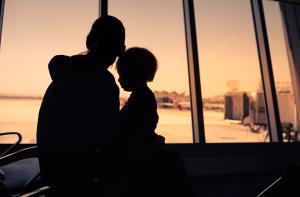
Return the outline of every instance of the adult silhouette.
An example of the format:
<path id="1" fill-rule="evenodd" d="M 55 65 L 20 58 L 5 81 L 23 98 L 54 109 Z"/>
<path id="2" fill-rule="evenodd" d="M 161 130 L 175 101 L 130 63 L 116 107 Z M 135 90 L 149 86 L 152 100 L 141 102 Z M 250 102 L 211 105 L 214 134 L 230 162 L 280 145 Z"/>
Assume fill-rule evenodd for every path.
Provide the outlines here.
<path id="1" fill-rule="evenodd" d="M 118 154 L 116 151 L 118 143 L 119 97 L 119 90 L 112 75 L 107 68 L 113 64 L 117 57 L 123 54 L 125 49 L 124 41 L 125 39 L 125 30 L 123 25 L 120 20 L 112 16 L 104 16 L 99 18 L 94 22 L 90 31 L 87 36 L 86 41 L 87 53 L 72 56 L 58 55 L 52 58 L 48 65 L 50 74 L 52 81 L 45 94 L 40 108 L 37 129 L 37 143 L 40 154 L 39 158 L 42 180 L 47 184 L 57 184 L 69 182 L 76 182 L 94 180 L 100 180 L 100 181 L 112 179 L 113 175 L 117 175 L 117 163 Z M 71 188 L 75 194 L 79 187 Z"/>

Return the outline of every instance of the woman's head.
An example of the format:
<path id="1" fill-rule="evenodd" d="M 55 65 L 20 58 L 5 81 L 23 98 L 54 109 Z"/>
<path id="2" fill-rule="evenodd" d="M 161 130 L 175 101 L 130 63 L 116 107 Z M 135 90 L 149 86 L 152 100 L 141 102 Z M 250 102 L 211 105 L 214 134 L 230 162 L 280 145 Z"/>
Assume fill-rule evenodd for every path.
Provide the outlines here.
<path id="1" fill-rule="evenodd" d="M 126 50 L 124 54 L 117 60 L 116 66 L 119 76 L 119 81 L 123 89 L 127 91 L 131 91 L 149 82 L 153 81 L 155 74 L 157 70 L 157 61 L 154 55 L 148 50 L 144 48 L 134 47 Z"/>
<path id="2" fill-rule="evenodd" d="M 88 54 L 98 57 L 107 61 L 111 62 L 110 65 L 114 62 L 116 57 L 122 55 L 125 49 L 125 28 L 120 20 L 112 16 L 107 15 L 99 18 L 94 22 L 86 40 L 86 46 L 88 50 Z"/>

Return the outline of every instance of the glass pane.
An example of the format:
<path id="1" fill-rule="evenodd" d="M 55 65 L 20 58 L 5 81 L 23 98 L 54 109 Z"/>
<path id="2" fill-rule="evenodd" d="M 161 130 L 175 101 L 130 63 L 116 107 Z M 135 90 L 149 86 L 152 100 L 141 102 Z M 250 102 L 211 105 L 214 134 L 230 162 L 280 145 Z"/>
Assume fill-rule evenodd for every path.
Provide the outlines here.
<path id="1" fill-rule="evenodd" d="M 127 48 L 135 46 L 147 48 L 154 53 L 158 61 L 158 70 L 153 82 L 148 84 L 155 93 L 158 105 L 159 121 L 156 132 L 166 137 L 166 142 L 171 143 L 192 143 L 192 128 L 189 95 L 188 73 L 187 66 L 186 50 L 184 28 L 182 0 L 166 0 L 162 1 L 158 0 L 109 0 L 109 4 L 108 13 L 117 17 L 123 22 L 126 29 L 126 44 Z M 121 96 L 126 99 L 128 94 L 121 90 Z M 116 79 L 118 78 L 114 68 L 112 68 L 112 73 L 114 71 Z"/>
<path id="2" fill-rule="evenodd" d="M 296 132 L 294 131 L 298 130 L 297 122 L 297 118 L 296 107 L 293 89 L 292 85 L 291 74 L 288 59 L 285 40 L 284 36 L 283 23 L 280 10 L 279 3 L 274 1 L 263 1 L 266 23 L 271 55 L 272 64 L 276 90 L 282 130 L 283 134 L 283 139 L 285 142 L 290 141 L 297 141 Z"/>
<path id="3" fill-rule="evenodd" d="M 205 134 L 207 142 L 264 142 L 269 141 L 268 137 L 266 112 L 264 102 L 263 91 L 261 87 L 261 76 L 251 9 L 250 0 L 199 0 L 195 2 L 195 7 L 197 38 L 199 53 L 200 75 L 203 100 Z"/>
<path id="4" fill-rule="evenodd" d="M 59 54 L 72 55 L 85 51 L 85 39 L 92 23 L 98 17 L 98 0 L 88 1 L 88 3 L 84 0 L 53 0 L 49 1 L 31 0 L 10 0 L 5 2 L 3 30 L 0 57 L 0 132 L 9 131 L 19 131 L 23 136 L 23 143 L 35 143 L 37 118 L 42 96 L 50 82 L 48 70 L 48 61 L 55 55 Z M 1 136 L 0 143 L 8 143 L 7 138 Z"/>

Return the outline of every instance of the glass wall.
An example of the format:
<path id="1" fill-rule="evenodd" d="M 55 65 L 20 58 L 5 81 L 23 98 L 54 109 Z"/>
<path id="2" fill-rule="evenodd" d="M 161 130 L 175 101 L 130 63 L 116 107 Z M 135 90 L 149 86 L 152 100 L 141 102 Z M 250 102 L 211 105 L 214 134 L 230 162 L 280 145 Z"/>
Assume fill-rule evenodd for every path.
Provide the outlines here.
<path id="1" fill-rule="evenodd" d="M 159 121 L 156 132 L 166 137 L 166 143 L 192 143 L 192 128 L 189 93 L 188 70 L 187 63 L 182 2 L 181 0 L 163 0 L 165 1 L 155 0 L 150 1 L 148 0 L 108 0 L 108 14 L 118 17 L 123 22 L 126 29 L 126 42 L 127 48 L 135 46 L 147 48 L 154 53 L 158 61 L 158 70 L 153 82 L 149 83 L 149 87 L 154 91 L 158 105 Z M 129 94 L 122 90 L 121 95 L 125 101 Z M 118 77 L 113 66 L 112 70 L 115 74 L 116 80 Z"/>
<path id="2" fill-rule="evenodd" d="M 194 4 L 195 12 L 200 76 L 204 117 L 205 138 L 207 143 L 240 142 L 269 142 L 268 123 L 266 113 L 264 94 L 261 79 L 261 72 L 257 50 L 250 0 L 195 0 Z M 35 0 L 10 0 L 5 2 L 3 27 L 2 32 L 0 58 L 0 132 L 9 131 L 19 131 L 24 137 L 23 143 L 35 143 L 36 127 L 39 108 L 43 94 L 51 80 L 48 73 L 48 61 L 56 54 L 73 55 L 85 51 L 85 38 L 93 21 L 98 17 L 99 0 L 88 1 L 80 0 L 55 0 L 47 2 Z M 126 29 L 126 42 L 127 48 L 137 46 L 146 48 L 153 52 L 158 60 L 158 70 L 153 82 L 149 83 L 149 87 L 154 91 L 157 100 L 159 117 L 159 122 L 156 132 L 166 137 L 166 143 L 192 143 L 192 131 L 191 110 L 183 9 L 182 0 L 125 0 L 108 0 L 108 14 L 116 16 L 123 22 Z M 278 1 L 263 1 L 277 95 L 284 141 L 295 141 L 295 133 L 298 129 L 294 94 L 285 43 L 283 26 Z M 130 93 L 121 90 L 121 104 L 125 103 Z M 118 77 L 114 66 L 110 68 L 117 81 Z M 2 137 L 0 143 L 7 143 L 10 139 Z"/>
<path id="3" fill-rule="evenodd" d="M 98 0 L 89 1 L 81 0 L 53 0 L 49 1 L 29 0 L 9 0 L 5 2 L 3 27 L 0 57 L 0 132 L 9 131 L 17 131 L 21 133 L 23 137 L 22 143 L 35 143 L 36 128 L 38 113 L 42 97 L 48 85 L 51 81 L 48 71 L 48 62 L 56 54 L 73 55 L 85 51 L 85 39 L 92 23 L 98 16 Z M 0 143 L 9 143 L 11 140 L 1 136 Z"/>
<path id="4" fill-rule="evenodd" d="M 194 2 L 196 22 L 197 39 L 199 60 L 201 86 L 204 117 L 204 122 L 206 142 L 212 142 L 216 143 L 223 142 L 268 142 L 268 128 L 263 89 L 261 83 L 261 75 L 251 8 L 250 0 L 199 0 Z"/>
<path id="5" fill-rule="evenodd" d="M 295 100 L 291 77 L 290 66 L 288 61 L 287 50 L 285 41 L 284 36 L 284 27 L 280 10 L 279 3 L 275 1 L 263 1 L 264 10 L 270 49 L 274 77 L 280 116 L 282 132 L 283 132 L 283 139 L 285 142 L 297 140 L 296 132 L 299 127 L 297 124 L 297 116 L 296 109 Z"/>

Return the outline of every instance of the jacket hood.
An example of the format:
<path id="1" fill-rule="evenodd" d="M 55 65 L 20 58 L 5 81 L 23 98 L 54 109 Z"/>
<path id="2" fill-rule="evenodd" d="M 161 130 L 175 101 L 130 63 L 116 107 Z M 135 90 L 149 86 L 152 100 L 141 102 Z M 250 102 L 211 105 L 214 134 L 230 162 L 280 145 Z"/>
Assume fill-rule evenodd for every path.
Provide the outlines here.
<path id="1" fill-rule="evenodd" d="M 89 57 L 85 55 L 66 56 L 64 55 L 57 55 L 52 58 L 49 63 L 48 67 L 50 75 L 52 79 L 52 80 L 65 79 L 72 79 L 89 78 L 92 76 L 98 76 L 100 75 L 99 71 L 102 71 L 107 69 L 102 68 L 101 65 L 97 65 L 95 61 L 94 61 Z"/>

